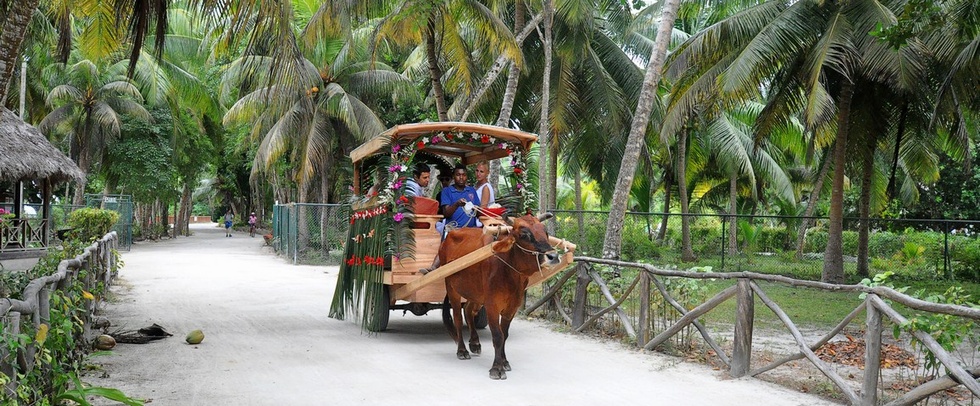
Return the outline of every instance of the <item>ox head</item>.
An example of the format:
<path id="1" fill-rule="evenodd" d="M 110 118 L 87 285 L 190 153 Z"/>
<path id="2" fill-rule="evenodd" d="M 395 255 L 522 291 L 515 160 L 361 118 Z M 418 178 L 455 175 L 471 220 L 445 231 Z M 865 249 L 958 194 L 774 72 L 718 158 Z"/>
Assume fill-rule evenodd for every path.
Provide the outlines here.
<path id="1" fill-rule="evenodd" d="M 557 252 L 550 244 L 550 238 L 543 222 L 553 217 L 552 213 L 542 213 L 536 217 L 529 214 L 513 219 L 504 214 L 501 219 L 512 228 L 510 234 L 496 250 L 501 252 L 513 249 L 519 255 L 535 255 L 538 266 L 553 266 L 559 264 L 560 258 Z"/>

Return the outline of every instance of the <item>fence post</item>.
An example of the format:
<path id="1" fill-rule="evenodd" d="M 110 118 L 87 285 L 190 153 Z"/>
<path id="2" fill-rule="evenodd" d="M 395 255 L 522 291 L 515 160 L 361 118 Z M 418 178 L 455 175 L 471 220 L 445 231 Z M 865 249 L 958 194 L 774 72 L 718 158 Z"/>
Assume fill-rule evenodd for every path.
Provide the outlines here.
<path id="1" fill-rule="evenodd" d="M 740 278 L 737 283 L 737 287 L 736 298 L 737 302 L 736 319 L 733 343 L 733 351 L 730 369 L 730 376 L 737 378 L 747 375 L 751 368 L 751 353 L 754 315 L 754 294 L 751 288 L 750 279 Z"/>
<path id="2" fill-rule="evenodd" d="M 9 377 L 10 379 L 4 389 L 8 397 L 12 399 L 16 399 L 16 390 L 18 386 L 18 381 L 16 369 L 17 367 L 17 355 L 16 350 L 12 352 L 5 347 L 0 348 L 0 372 Z M 19 328 L 21 313 L 10 311 L 4 318 L 4 323 L 3 334 L 13 336 L 20 334 L 20 328 Z"/>
<path id="3" fill-rule="evenodd" d="M 727 248 L 727 242 L 726 225 L 728 221 L 727 215 L 722 217 L 722 222 L 721 245 L 721 269 L 724 270 L 725 268 L 725 256 Z"/>
<path id="4" fill-rule="evenodd" d="M 873 406 L 877 404 L 877 387 L 880 373 L 882 337 L 882 323 L 881 314 L 870 298 L 874 294 L 869 294 L 865 307 L 866 311 L 865 356 L 865 372 L 862 390 L 861 406 Z"/>
<path id="5" fill-rule="evenodd" d="M 641 270 L 640 281 L 640 306 L 638 318 L 638 322 L 639 326 L 637 343 L 640 348 L 644 347 L 646 342 L 650 341 L 650 327 L 649 316 L 651 305 L 651 275 L 647 272 Z"/>
<path id="6" fill-rule="evenodd" d="M 944 267 L 944 274 L 948 280 L 952 280 L 952 272 L 950 268 L 949 235 L 949 225 L 948 221 L 944 220 L 943 223 L 944 245 L 944 253 L 943 257 Z"/>
<path id="7" fill-rule="evenodd" d="M 572 317 L 572 326 L 574 330 L 578 328 L 586 321 L 586 308 L 588 292 L 588 286 L 591 282 L 591 278 L 588 274 L 587 266 L 582 263 L 576 263 L 576 289 L 574 299 L 574 305 Z"/>

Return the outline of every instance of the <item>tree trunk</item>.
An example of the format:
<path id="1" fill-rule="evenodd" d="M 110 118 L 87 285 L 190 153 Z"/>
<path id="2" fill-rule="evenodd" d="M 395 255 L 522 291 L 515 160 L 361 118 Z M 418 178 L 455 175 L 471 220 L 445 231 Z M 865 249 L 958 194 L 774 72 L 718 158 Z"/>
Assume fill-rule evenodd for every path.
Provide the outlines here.
<path id="1" fill-rule="evenodd" d="M 866 146 L 862 164 L 863 168 L 863 173 L 861 183 L 861 194 L 859 200 L 859 214 L 860 220 L 858 234 L 857 275 L 861 277 L 869 277 L 868 263 L 869 223 L 870 212 L 871 190 L 872 179 L 874 172 L 874 156 L 877 145 L 877 138 L 874 132 L 871 132 Z"/>
<path id="2" fill-rule="evenodd" d="M 157 201 L 160 208 L 160 224 L 162 225 L 162 229 L 161 236 L 170 236 L 169 223 L 169 203 Z"/>
<path id="3" fill-rule="evenodd" d="M 72 202 L 72 205 L 77 206 L 83 206 L 85 202 L 84 198 L 87 182 L 88 173 L 91 166 L 87 148 L 80 146 L 78 161 L 78 165 L 84 175 L 82 178 L 76 181 L 76 188 Z"/>
<path id="4" fill-rule="evenodd" d="M 841 91 L 838 121 L 838 134 L 835 142 L 834 159 L 834 170 L 830 205 L 828 239 L 827 245 L 824 255 L 824 263 L 821 280 L 828 283 L 844 283 L 844 277 L 842 239 L 843 223 L 844 172 L 846 161 L 846 152 L 849 122 L 850 107 L 854 90 L 854 85 L 846 80 Z"/>
<path id="5" fill-rule="evenodd" d="M 17 0 L 9 3 L 9 9 L 2 23 L 2 31 L 0 31 L 0 100 L 5 100 L 8 92 L 10 83 L 26 32 L 30 21 L 39 3 L 39 0 Z"/>
<path id="6" fill-rule="evenodd" d="M 558 153 L 560 146 L 558 143 L 558 138 L 553 136 L 550 141 L 551 146 L 549 155 L 550 159 L 550 175 L 547 183 L 548 187 L 548 203 L 547 208 L 550 210 L 557 208 L 557 177 L 558 157 Z M 551 221 L 549 224 L 553 224 Z"/>
<path id="7" fill-rule="evenodd" d="M 823 162 L 816 177 L 813 179 L 813 185 L 802 220 L 798 233 L 795 257 L 801 260 L 803 252 L 806 234 L 807 230 L 813 222 L 812 217 L 816 207 L 816 203 L 818 199 L 831 164 L 833 161 L 829 153 L 833 149 L 828 149 L 823 155 Z"/>
<path id="8" fill-rule="evenodd" d="M 672 188 L 671 184 L 672 174 L 667 168 L 664 169 L 663 182 L 665 193 L 662 219 L 660 223 L 657 238 L 662 244 L 665 240 L 667 228 L 669 220 L 670 209 Z"/>
<path id="9" fill-rule="evenodd" d="M 901 143 L 905 129 L 908 112 L 908 102 L 904 101 L 898 125 L 892 163 L 887 190 L 887 198 L 889 201 L 896 196 L 896 175 L 900 154 Z"/>
<path id="10" fill-rule="evenodd" d="M 190 236 L 189 229 L 189 223 L 193 206 L 192 199 L 192 191 L 189 183 L 185 182 L 183 188 L 181 199 L 181 212 L 180 216 L 181 220 L 181 224 L 180 235 Z"/>
<path id="11" fill-rule="evenodd" d="M 645 74 L 626 145 L 611 203 L 602 253 L 604 258 L 618 259 L 621 252 L 623 227 L 629 194 L 634 178 L 641 145 L 644 141 L 651 111 L 657 95 L 657 89 L 661 76 L 665 57 L 679 6 L 681 0 L 667 0 L 663 8 L 656 39 Z"/>
<path id="12" fill-rule="evenodd" d="M 681 261 L 688 262 L 695 260 L 695 257 L 691 245 L 690 227 L 689 208 L 689 197 L 687 189 L 686 168 L 686 152 L 689 129 L 681 129 L 680 137 L 677 144 L 676 181 L 678 185 L 681 208 L 682 238 L 682 246 Z"/>
<path id="13" fill-rule="evenodd" d="M 585 241 L 585 229 L 583 207 L 584 205 L 581 186 L 582 178 L 580 170 L 574 170 L 574 183 L 575 205 L 576 214 L 577 219 L 578 241 Z"/>
<path id="14" fill-rule="evenodd" d="M 729 255 L 737 255 L 737 186 L 737 173 L 733 172 L 730 176 L 730 197 L 729 210 L 728 243 L 728 247 Z"/>
<path id="15" fill-rule="evenodd" d="M 543 0 L 544 26 L 543 44 L 544 52 L 544 66 L 541 95 L 541 113 L 539 122 L 538 141 L 539 152 L 538 173 L 538 212 L 542 213 L 550 209 L 549 204 L 548 186 L 551 175 L 549 171 L 550 155 L 550 106 L 551 96 L 550 89 L 552 62 L 552 41 L 553 9 L 551 0 Z"/>
<path id="16" fill-rule="evenodd" d="M 502 127 L 509 127 L 512 112 L 520 77 L 520 69 L 512 61 L 509 65 L 509 69 L 506 87 L 496 125 Z M 519 32 L 524 28 L 525 22 L 525 16 L 524 3 L 519 1 L 515 5 L 515 14 L 514 33 Z M 500 160 L 492 160 L 488 180 L 495 191 L 498 190 L 500 171 Z M 471 104 L 464 112 L 461 120 L 465 121 L 468 116 L 477 103 L 477 100 L 472 100 Z M 491 72 L 494 78 L 500 73 L 498 68 L 496 73 Z M 483 93 L 490 86 L 487 83 L 487 87 L 482 89 Z"/>
<path id="17" fill-rule="evenodd" d="M 436 52 L 436 23 L 434 15 L 430 15 L 428 19 L 425 35 L 427 60 L 429 65 L 430 79 L 438 116 L 440 121 L 448 121 L 447 109 L 445 102 L 445 94 L 441 82 L 442 72 L 438 64 L 438 56 Z"/>

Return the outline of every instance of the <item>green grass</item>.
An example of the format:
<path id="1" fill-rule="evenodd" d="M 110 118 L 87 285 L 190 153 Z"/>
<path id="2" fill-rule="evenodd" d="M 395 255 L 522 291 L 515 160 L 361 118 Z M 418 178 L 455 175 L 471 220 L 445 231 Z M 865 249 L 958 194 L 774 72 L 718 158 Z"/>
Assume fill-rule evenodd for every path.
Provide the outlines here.
<path id="1" fill-rule="evenodd" d="M 757 282 L 769 298 L 774 301 L 798 326 L 831 328 L 839 322 L 849 313 L 862 302 L 857 292 L 833 292 L 807 288 L 798 288 L 776 283 Z M 926 294 L 943 292 L 950 286 L 960 286 L 969 294 L 974 302 L 980 301 L 980 284 L 965 282 L 952 282 L 935 280 L 929 281 L 894 281 L 895 287 L 910 286 L 906 293 L 925 290 Z M 736 301 L 732 299 L 726 301 L 704 316 L 704 320 L 709 323 L 713 322 L 730 324 L 734 323 Z M 755 316 L 754 321 L 758 327 L 781 327 L 782 325 L 777 316 L 763 303 L 757 299 L 755 303 Z M 731 285 L 734 281 L 709 281 L 707 285 L 707 294 L 709 298 Z M 910 310 L 898 304 L 893 304 L 896 310 L 907 317 L 914 316 Z M 852 324 L 863 325 L 864 315 L 859 315 Z"/>

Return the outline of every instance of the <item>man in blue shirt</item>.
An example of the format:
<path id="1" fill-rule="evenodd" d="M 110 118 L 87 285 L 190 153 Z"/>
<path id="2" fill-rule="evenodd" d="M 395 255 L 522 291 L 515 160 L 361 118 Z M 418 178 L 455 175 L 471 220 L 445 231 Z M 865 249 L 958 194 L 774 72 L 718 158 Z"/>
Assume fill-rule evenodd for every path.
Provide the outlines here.
<path id="1" fill-rule="evenodd" d="M 453 184 L 444 189 L 440 197 L 440 205 L 442 213 L 448 220 L 449 225 L 454 223 L 456 228 L 467 227 L 479 227 L 475 212 L 471 215 L 466 213 L 464 209 L 466 203 L 470 202 L 476 206 L 480 206 L 480 199 L 474 187 L 467 185 L 467 176 L 466 167 L 461 164 L 455 167 L 453 171 Z"/>
<path id="2" fill-rule="evenodd" d="M 442 213 L 446 218 L 446 222 L 456 228 L 467 227 L 480 227 L 481 225 L 476 218 L 477 214 L 474 209 L 471 215 L 466 213 L 464 208 L 467 203 L 471 203 L 475 206 L 480 206 L 480 199 L 474 187 L 467 185 L 467 176 L 466 167 L 461 164 L 455 167 L 453 171 L 453 184 L 444 188 L 440 194 L 440 209 Z M 420 273 L 425 274 L 441 266 L 439 258 L 437 254 L 430 267 L 420 269 Z"/>

